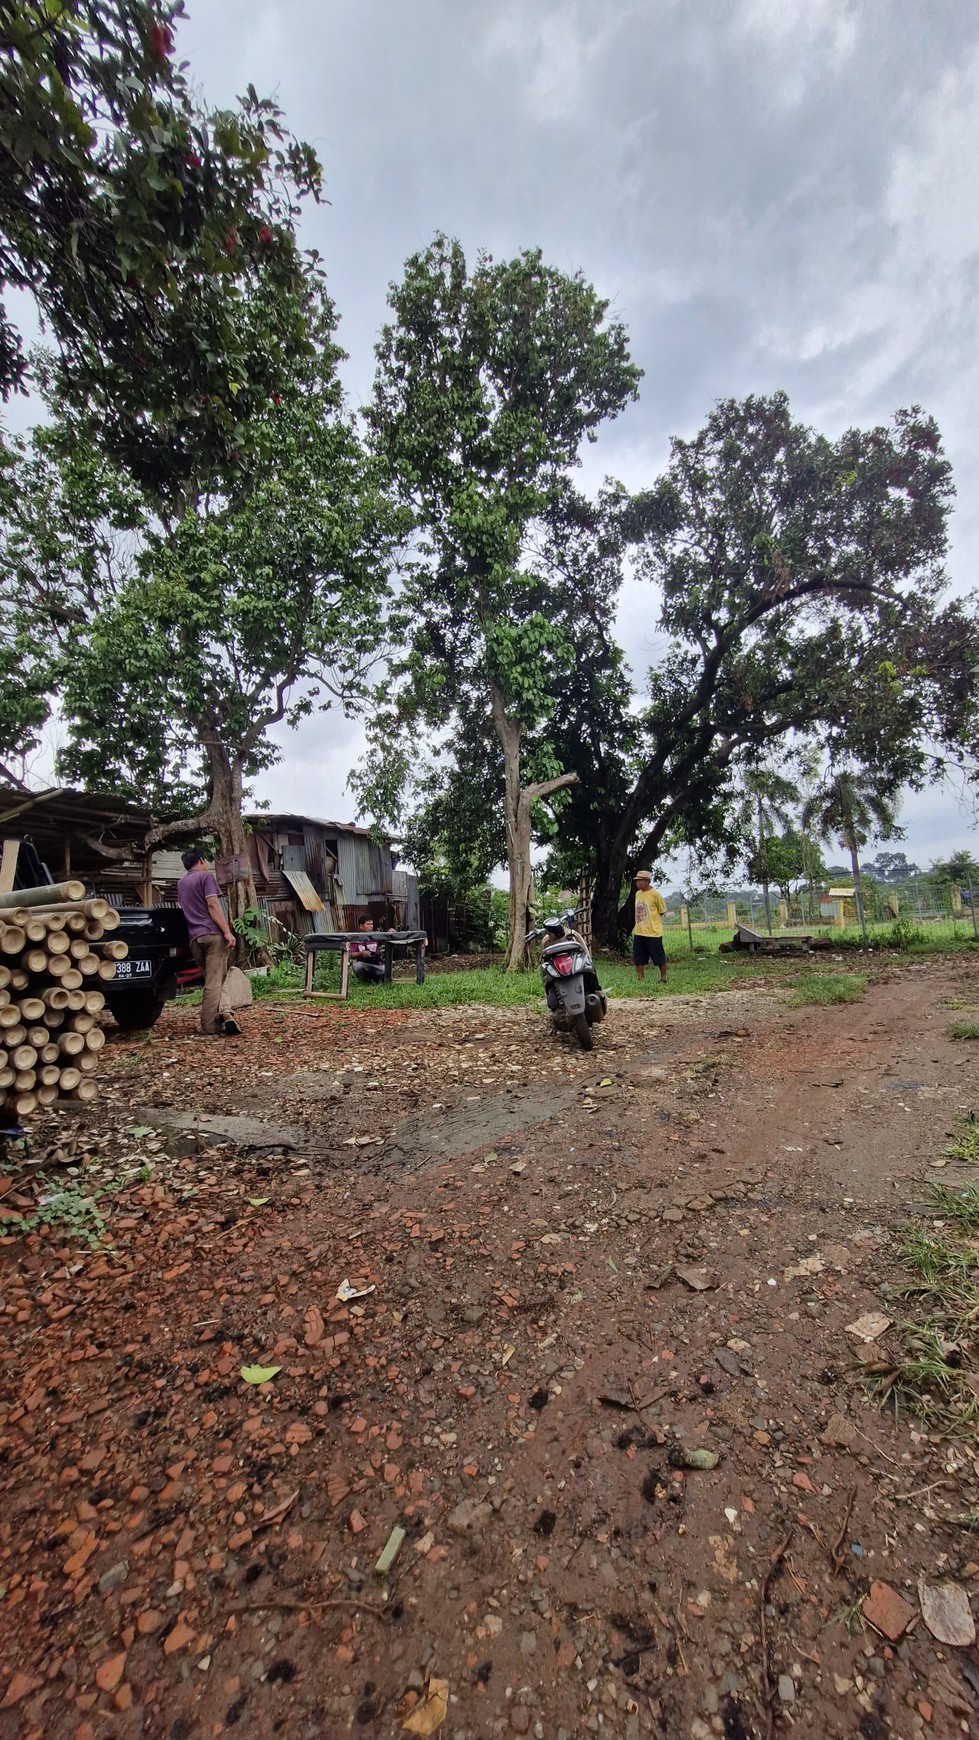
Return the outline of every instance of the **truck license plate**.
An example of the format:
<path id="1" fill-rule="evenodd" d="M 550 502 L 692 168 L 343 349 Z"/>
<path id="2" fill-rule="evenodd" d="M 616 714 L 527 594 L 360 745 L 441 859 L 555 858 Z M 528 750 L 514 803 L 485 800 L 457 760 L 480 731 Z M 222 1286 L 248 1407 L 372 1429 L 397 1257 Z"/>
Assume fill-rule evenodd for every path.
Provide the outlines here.
<path id="1" fill-rule="evenodd" d="M 145 959 L 128 960 L 116 961 L 116 979 L 126 979 L 138 977 L 151 977 L 153 970 L 152 961 Z"/>

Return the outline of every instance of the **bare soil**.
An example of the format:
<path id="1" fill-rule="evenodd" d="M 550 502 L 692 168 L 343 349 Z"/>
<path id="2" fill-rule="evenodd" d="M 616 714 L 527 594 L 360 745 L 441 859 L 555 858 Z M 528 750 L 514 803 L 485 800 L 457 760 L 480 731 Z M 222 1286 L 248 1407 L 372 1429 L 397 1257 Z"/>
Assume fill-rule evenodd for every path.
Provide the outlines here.
<path id="1" fill-rule="evenodd" d="M 918 1613 L 917 1580 L 952 1581 L 979 1596 L 979 1542 L 960 1519 L 979 1507 L 974 1448 L 877 1408 L 864 1366 L 898 1343 L 896 1327 L 866 1348 L 846 1327 L 871 1310 L 902 1317 L 895 1231 L 927 1210 L 927 1181 L 969 1175 L 936 1165 L 958 1121 L 976 1108 L 979 1048 L 948 1039 L 952 999 L 979 1001 L 979 963 L 969 958 L 883 972 L 859 1005 L 797 1010 L 766 988 L 614 1004 L 589 1056 L 550 1036 L 536 1011 L 468 1008 L 420 1012 L 257 1007 L 237 1041 L 197 1038 L 194 1011 L 170 1011 L 147 1042 L 111 1032 L 101 1104 L 38 1125 L 33 1156 L 74 1163 L 94 1189 L 145 1159 L 152 1172 L 98 1198 L 110 1244 L 94 1251 L 44 1229 L 0 1244 L 0 1593 L 6 1672 L 0 1683 L 0 1739 L 181 1740 L 236 1731 L 260 1739 L 432 1731 L 447 1681 L 441 1738 L 614 1736 L 941 1736 L 979 1731 L 977 1651 L 938 1644 Z M 911 1627 L 891 1643 L 860 1615 L 877 1581 L 911 1604 Z M 55 1173 L 40 1187 L 27 1169 L 0 1184 L 0 1212 L 29 1212 Z M 395 1526 L 406 1534 L 387 1576 L 373 1568 Z M 260 1388 L 241 1379 L 251 1365 L 281 1368 Z M 370 1291 L 346 1304 L 335 1297 L 344 1279 Z"/>

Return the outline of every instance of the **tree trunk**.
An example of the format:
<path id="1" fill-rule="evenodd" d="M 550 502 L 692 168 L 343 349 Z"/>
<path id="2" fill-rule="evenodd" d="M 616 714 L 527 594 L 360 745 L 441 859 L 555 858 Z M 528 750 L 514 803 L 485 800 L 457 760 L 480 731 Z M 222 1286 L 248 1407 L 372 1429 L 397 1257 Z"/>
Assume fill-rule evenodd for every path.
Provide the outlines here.
<path id="1" fill-rule="evenodd" d="M 209 801 L 206 809 L 196 817 L 165 824 L 151 831 L 146 842 L 147 851 L 165 839 L 181 836 L 190 839 L 195 832 L 213 835 L 217 842 L 217 857 L 232 862 L 232 870 L 243 869 L 244 875 L 230 874 L 225 883 L 229 920 L 233 926 L 248 908 L 257 906 L 257 893 L 248 853 L 243 811 L 243 771 L 241 761 L 230 753 L 216 731 L 202 732 L 202 744 L 207 758 L 209 777 Z M 247 947 L 239 938 L 234 959 L 241 964 L 246 959 Z"/>
<path id="2" fill-rule="evenodd" d="M 866 947 L 868 940 L 868 936 L 863 903 L 861 874 L 856 840 L 852 836 L 848 836 L 845 841 L 850 853 L 858 918 L 860 923 L 864 943 Z"/>
<path id="3" fill-rule="evenodd" d="M 526 936 L 532 885 L 532 807 L 534 802 L 578 781 L 578 774 L 570 773 L 523 788 L 520 782 L 520 751 L 522 732 L 519 720 L 508 710 L 502 689 L 494 682 L 491 691 L 493 719 L 504 762 L 506 846 L 509 877 L 508 919 L 508 947 L 504 971 L 511 972 L 523 970 L 527 964 Z"/>
<path id="4" fill-rule="evenodd" d="M 770 886 L 767 876 L 767 868 L 765 864 L 765 820 L 762 800 L 759 796 L 757 805 L 758 813 L 758 842 L 759 860 L 763 868 L 762 881 L 767 931 L 772 936 L 772 926 L 770 892 Z"/>

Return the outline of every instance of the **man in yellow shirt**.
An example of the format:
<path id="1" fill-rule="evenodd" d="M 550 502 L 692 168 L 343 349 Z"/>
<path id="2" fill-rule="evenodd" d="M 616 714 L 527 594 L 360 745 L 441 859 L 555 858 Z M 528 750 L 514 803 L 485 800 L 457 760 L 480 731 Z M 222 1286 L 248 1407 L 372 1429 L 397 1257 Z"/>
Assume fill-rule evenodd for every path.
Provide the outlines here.
<path id="1" fill-rule="evenodd" d="M 667 908 L 661 895 L 652 885 L 651 872 L 642 870 L 636 873 L 635 922 L 633 937 L 633 959 L 639 980 L 643 981 L 646 963 L 651 963 L 659 967 L 661 984 L 667 981 L 667 965 L 663 937 L 663 916 Z"/>

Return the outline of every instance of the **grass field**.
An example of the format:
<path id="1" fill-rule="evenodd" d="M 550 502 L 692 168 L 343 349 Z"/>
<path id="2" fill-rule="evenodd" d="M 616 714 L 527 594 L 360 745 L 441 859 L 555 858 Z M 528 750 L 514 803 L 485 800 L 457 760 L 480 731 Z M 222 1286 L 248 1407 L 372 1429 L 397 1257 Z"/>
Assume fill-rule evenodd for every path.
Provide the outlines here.
<path id="1" fill-rule="evenodd" d="M 648 969 L 641 985 L 630 962 L 620 957 L 598 957 L 599 978 L 609 997 L 654 999 L 678 995 L 707 993 L 739 984 L 768 984 L 792 993 L 795 1006 L 840 1004 L 859 1000 L 865 993 L 867 966 L 883 956 L 880 941 L 871 956 L 844 939 L 844 947 L 813 956 L 771 957 L 718 953 L 718 943 L 731 935 L 726 927 L 713 933 L 694 931 L 695 950 L 691 953 L 687 937 L 667 936 L 668 983 L 661 987 L 656 969 Z M 362 985 L 350 975 L 349 1004 L 383 1009 L 448 1007 L 469 1004 L 531 1006 L 543 1001 L 539 969 L 508 975 L 497 965 L 466 968 L 460 956 L 458 970 L 441 961 L 422 986 L 415 985 L 413 968 L 399 962 L 393 984 Z M 297 967 L 279 966 L 266 978 L 253 979 L 256 1000 L 302 1000 L 301 973 Z M 905 950 L 888 950 L 886 957 L 892 963 L 975 947 L 970 935 L 943 941 L 929 934 Z M 339 955 L 319 956 L 315 984 L 316 990 L 337 990 L 339 982 Z M 200 1002 L 199 991 L 179 1000 L 184 1003 Z"/>

